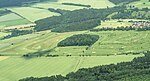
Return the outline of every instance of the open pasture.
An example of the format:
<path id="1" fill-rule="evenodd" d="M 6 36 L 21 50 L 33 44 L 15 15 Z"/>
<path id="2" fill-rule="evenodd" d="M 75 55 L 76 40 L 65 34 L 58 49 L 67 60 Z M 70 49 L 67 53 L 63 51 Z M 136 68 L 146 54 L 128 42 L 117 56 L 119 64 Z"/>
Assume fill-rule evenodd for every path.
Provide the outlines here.
<path id="1" fill-rule="evenodd" d="M 131 61 L 134 57 L 138 57 L 143 55 L 124 55 L 122 56 L 104 56 L 98 57 L 100 56 L 83 57 L 64 57 L 48 58 L 44 57 L 38 58 L 27 59 L 19 57 L 9 57 L 8 59 L 0 61 L 0 77 L 0 81 L 16 81 L 22 78 L 28 77 L 32 76 L 37 77 L 49 76 L 59 74 L 66 75 L 67 73 L 76 71 L 80 68 L 85 68 L 92 67 L 100 65 L 104 65 L 113 63 L 124 62 Z"/>
<path id="2" fill-rule="evenodd" d="M 41 9 L 28 7 L 18 7 L 14 8 L 9 8 L 10 10 L 22 16 L 28 20 L 32 22 L 36 21 L 37 20 L 52 16 L 56 16 L 60 14 L 52 12 L 51 12 L 45 9 Z"/>

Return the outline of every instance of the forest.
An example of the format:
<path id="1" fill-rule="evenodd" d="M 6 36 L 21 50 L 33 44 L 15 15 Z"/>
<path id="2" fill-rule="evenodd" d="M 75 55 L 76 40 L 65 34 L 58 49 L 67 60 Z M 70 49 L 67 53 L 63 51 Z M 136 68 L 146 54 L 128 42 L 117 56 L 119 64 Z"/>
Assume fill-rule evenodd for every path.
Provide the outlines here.
<path id="1" fill-rule="evenodd" d="M 53 32 L 66 32 L 73 31 L 86 30 L 91 29 L 99 25 L 100 25 L 100 21 L 102 20 L 102 21 L 107 19 L 106 17 L 111 14 L 115 12 L 117 12 L 121 11 L 127 7 L 124 6 L 119 6 L 115 7 L 106 9 L 83 9 L 71 11 L 67 13 L 66 13 L 63 15 L 50 17 L 43 19 L 39 20 L 35 22 L 36 24 L 35 30 L 38 31 L 48 30 L 52 29 Z M 85 27 L 86 26 L 88 27 Z"/>
<path id="2" fill-rule="evenodd" d="M 150 79 L 149 80 L 150 74 L 149 76 L 150 72 L 150 51 L 148 51 L 146 52 L 144 57 L 138 57 L 133 60 L 134 61 L 128 62 L 124 62 L 115 64 L 105 65 L 95 67 L 91 68 L 85 68 L 81 69 L 76 72 L 72 72 L 66 75 L 66 77 L 60 75 L 48 77 L 37 78 L 31 77 L 23 79 L 18 80 L 21 81 L 123 81 L 127 80 L 130 81 L 134 81 L 138 78 L 139 81 L 142 80 L 149 81 Z M 139 78 L 140 76 L 140 80 Z"/>
<path id="3" fill-rule="evenodd" d="M 77 34 L 79 35 L 74 35 L 65 39 L 60 42 L 59 42 L 57 46 L 59 47 L 70 46 L 90 46 L 96 42 L 99 38 L 99 36 L 97 35 L 83 34 Z"/>
<path id="4" fill-rule="evenodd" d="M 117 4 L 124 3 L 128 3 L 136 1 L 141 1 L 139 0 L 108 0 L 111 2 L 117 5 Z"/>

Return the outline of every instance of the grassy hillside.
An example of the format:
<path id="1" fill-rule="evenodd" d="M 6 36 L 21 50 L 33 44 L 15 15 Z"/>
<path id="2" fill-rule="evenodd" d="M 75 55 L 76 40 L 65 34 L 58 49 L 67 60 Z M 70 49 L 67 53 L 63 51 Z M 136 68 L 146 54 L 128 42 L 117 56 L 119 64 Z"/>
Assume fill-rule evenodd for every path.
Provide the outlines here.
<path id="1" fill-rule="evenodd" d="M 66 57 L 46 58 L 44 57 L 40 58 L 26 59 L 18 57 L 10 57 L 4 60 L 0 61 L 0 70 L 1 68 L 0 74 L 3 74 L 0 77 L 0 81 L 16 81 L 22 78 L 33 76 L 36 77 L 49 76 L 59 74 L 65 75 L 69 73 L 69 72 L 73 72 L 78 70 L 79 68 L 83 68 L 94 67 L 94 66 L 107 64 L 114 63 L 131 61 L 134 57 L 137 57 L 141 55 L 132 55 L 126 56 L 126 55 L 124 56 L 112 56 L 106 57 L 108 56 L 100 57 Z"/>

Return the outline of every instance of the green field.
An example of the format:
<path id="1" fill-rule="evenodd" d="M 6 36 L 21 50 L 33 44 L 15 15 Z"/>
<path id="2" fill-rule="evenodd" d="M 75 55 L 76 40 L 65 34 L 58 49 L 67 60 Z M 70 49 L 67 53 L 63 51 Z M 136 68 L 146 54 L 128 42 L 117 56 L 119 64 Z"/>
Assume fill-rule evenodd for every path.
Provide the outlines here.
<path id="1" fill-rule="evenodd" d="M 5 28 L 3 27 L 13 26 L 25 24 L 30 24 L 31 22 L 13 13 L 8 14 L 3 16 L 0 16 L 0 29 Z"/>
<path id="2" fill-rule="evenodd" d="M 39 58 L 26 59 L 19 57 L 10 57 L 4 60 L 0 61 L 0 72 L 1 76 L 0 77 L 0 81 L 17 81 L 19 79 L 32 76 L 36 77 L 49 76 L 59 74 L 66 75 L 67 73 L 76 71 L 80 68 L 84 68 L 93 67 L 95 66 L 108 64 L 122 62 L 131 61 L 134 57 L 138 57 L 143 55 L 124 55 L 122 56 L 104 56 L 98 57 L 100 56 L 83 57 L 65 57 L 47 58 L 43 57 Z"/>
<path id="3" fill-rule="evenodd" d="M 77 6 L 65 5 L 61 4 L 63 3 L 71 3 L 80 4 L 91 5 L 92 8 L 107 8 L 107 6 L 110 7 L 116 6 L 115 5 L 107 0 L 91 0 L 93 1 L 89 0 L 60 0 L 57 2 L 52 2 L 38 3 L 32 6 L 35 7 L 47 8 L 45 9 L 49 8 L 60 9 L 67 10 L 71 10 L 82 9 L 86 7 Z"/>
<path id="4" fill-rule="evenodd" d="M 150 8 L 150 2 L 147 1 L 149 0 L 142 0 L 128 4 L 130 5 L 134 5 L 135 7 L 142 8 L 146 8 L 146 7 Z"/>
<path id="5" fill-rule="evenodd" d="M 52 12 L 51 12 L 45 9 L 41 9 L 28 7 L 18 7 L 14 8 L 8 8 L 11 10 L 16 13 L 17 13 L 30 21 L 33 22 L 37 20 L 52 16 L 56 16 L 60 14 Z"/>

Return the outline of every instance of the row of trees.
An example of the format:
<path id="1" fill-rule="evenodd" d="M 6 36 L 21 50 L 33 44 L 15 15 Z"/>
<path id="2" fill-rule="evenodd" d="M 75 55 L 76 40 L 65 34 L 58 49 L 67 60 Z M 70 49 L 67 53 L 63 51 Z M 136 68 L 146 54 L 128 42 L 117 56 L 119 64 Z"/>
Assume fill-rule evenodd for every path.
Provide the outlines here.
<path id="1" fill-rule="evenodd" d="M 61 14 L 62 15 L 63 15 L 69 12 L 69 10 L 64 10 L 51 8 L 48 8 L 49 11 Z"/>
<path id="2" fill-rule="evenodd" d="M 127 27 L 129 26 L 123 27 L 124 26 L 115 28 L 111 27 L 104 27 L 96 29 L 89 30 L 92 31 L 96 32 L 101 31 L 117 31 L 115 30 L 122 31 L 127 31 L 132 30 L 141 31 L 145 31 L 150 30 L 150 27 L 131 27 L 133 26 Z"/>
<path id="3" fill-rule="evenodd" d="M 47 0 L 0 0 L 0 7 L 8 7 L 17 6 L 21 6 L 26 3 L 38 2 L 49 1 Z M 50 0 L 53 1 L 58 1 L 56 0 Z"/>
<path id="4" fill-rule="evenodd" d="M 124 3 L 128 3 L 136 1 L 141 1 L 139 0 L 108 0 L 111 2 L 117 5 L 117 4 Z"/>
<path id="5" fill-rule="evenodd" d="M 63 41 L 59 42 L 57 46 L 61 47 L 66 46 L 90 46 L 96 42 L 99 38 L 99 36 L 97 35 L 83 34 L 77 34 L 79 35 L 74 35 L 65 39 L 66 40 L 61 40 Z"/>
<path id="6" fill-rule="evenodd" d="M 124 10 L 127 7 L 123 6 L 117 6 L 117 7 L 105 9 L 83 9 L 71 11 L 62 15 L 58 16 L 50 17 L 36 21 L 35 23 L 37 24 L 35 28 L 35 30 L 39 31 L 48 30 L 52 29 L 52 31 L 57 32 L 66 32 L 70 31 L 87 30 L 93 28 L 99 25 L 101 20 L 105 20 L 107 19 L 106 17 L 111 14 L 115 12 Z"/>
<path id="7" fill-rule="evenodd" d="M 64 5 L 71 5 L 76 6 L 87 7 L 91 7 L 91 5 L 80 4 L 70 3 L 61 3 Z"/>
<path id="8" fill-rule="evenodd" d="M 145 56 L 144 57 L 140 57 L 136 58 L 131 62 L 125 62 L 119 63 L 115 65 L 116 64 L 105 65 L 84 69 L 86 68 L 81 69 L 76 72 L 73 72 L 66 75 L 66 77 L 64 77 L 60 75 L 48 77 L 36 78 L 32 77 L 19 80 L 20 81 L 128 81 L 126 80 L 131 81 L 136 81 L 139 76 L 143 76 L 139 78 L 141 79 L 139 80 L 149 81 L 150 79 L 149 80 L 150 74 L 149 76 L 150 72 L 150 51 L 148 51 L 149 52 L 145 53 Z"/>
<path id="9" fill-rule="evenodd" d="M 0 38 L 0 40 L 9 39 L 7 38 L 15 37 L 23 35 L 30 34 L 32 33 L 32 30 L 21 30 L 13 29 L 12 31 L 11 29 L 11 34 L 7 35 L 2 38 Z"/>

